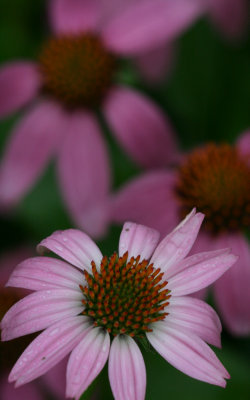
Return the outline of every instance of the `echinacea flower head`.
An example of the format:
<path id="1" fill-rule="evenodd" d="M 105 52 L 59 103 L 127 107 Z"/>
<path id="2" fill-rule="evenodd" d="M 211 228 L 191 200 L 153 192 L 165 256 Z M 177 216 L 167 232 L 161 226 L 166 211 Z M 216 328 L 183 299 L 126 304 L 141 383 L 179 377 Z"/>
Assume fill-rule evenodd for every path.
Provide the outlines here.
<path id="1" fill-rule="evenodd" d="M 215 283 L 214 287 L 217 304 L 228 329 L 235 335 L 250 335 L 250 294 L 248 288 L 250 284 L 250 250 L 248 241 L 244 234 L 250 225 L 250 134 L 248 130 L 240 136 L 235 145 L 210 143 L 200 148 L 196 148 L 188 154 L 183 155 L 181 162 L 174 169 L 162 170 L 145 174 L 129 183 L 113 196 L 111 208 L 114 220 L 122 222 L 129 219 L 138 223 L 142 223 L 159 230 L 163 237 L 168 229 L 172 229 L 180 217 L 189 212 L 194 206 L 206 216 L 201 232 L 193 248 L 193 252 L 229 247 L 240 257 L 234 267 Z"/>
<path id="2" fill-rule="evenodd" d="M 36 63 L 23 61 L 8 63 L 0 71 L 0 116 L 3 117 L 33 102 L 25 115 L 16 126 L 8 144 L 0 168 L 0 208 L 4 210 L 13 208 L 33 185 L 53 156 L 57 157 L 57 168 L 59 184 L 67 207 L 75 223 L 93 236 L 100 236 L 105 233 L 109 221 L 107 202 L 111 181 L 111 172 L 108 153 L 99 122 L 99 111 L 121 145 L 136 163 L 144 167 L 155 167 L 175 159 L 177 150 L 175 134 L 171 124 L 156 105 L 147 97 L 119 81 L 119 73 L 124 57 L 135 59 L 138 54 L 144 54 L 153 50 L 170 39 L 176 37 L 203 13 L 204 9 L 199 0 L 178 0 L 174 2 L 166 0 L 119 1 L 83 0 L 50 0 L 49 5 L 49 15 L 52 33 L 42 46 Z"/>
<path id="3" fill-rule="evenodd" d="M 229 375 L 206 342 L 220 347 L 221 324 L 215 311 L 203 301 L 185 296 L 212 283 L 234 264 L 237 259 L 228 249 L 206 252 L 187 257 L 196 238 L 204 216 L 194 210 L 176 228 L 159 243 L 159 233 L 153 229 L 132 223 L 125 223 L 120 238 L 118 252 L 109 257 L 103 256 L 99 249 L 87 235 L 77 230 L 58 231 L 42 241 L 38 247 L 39 252 L 50 250 L 62 258 L 38 257 L 29 259 L 18 265 L 8 281 L 8 286 L 21 287 L 36 291 L 13 306 L 6 314 L 1 322 L 2 340 L 9 340 L 19 336 L 45 329 L 27 348 L 13 367 L 9 377 L 10 382 L 15 381 L 17 387 L 33 380 L 46 372 L 71 352 L 68 363 L 66 377 L 66 396 L 78 399 L 100 372 L 108 359 L 109 378 L 114 398 L 118 400 L 141 400 L 145 399 L 146 381 L 146 371 L 139 345 L 142 338 L 147 340 L 167 361 L 187 375 L 206 382 L 224 387 Z"/>

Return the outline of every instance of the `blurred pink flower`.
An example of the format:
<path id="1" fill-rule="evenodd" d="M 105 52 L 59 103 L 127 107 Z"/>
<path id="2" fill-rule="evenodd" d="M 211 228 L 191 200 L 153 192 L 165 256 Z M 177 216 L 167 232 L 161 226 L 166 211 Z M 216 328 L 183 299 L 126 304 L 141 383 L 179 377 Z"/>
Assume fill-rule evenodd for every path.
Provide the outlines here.
<path id="1" fill-rule="evenodd" d="M 134 58 L 162 45 L 179 34 L 201 14 L 204 8 L 198 0 L 176 0 L 175 2 L 166 0 L 113 1 L 89 0 L 51 0 L 49 8 L 50 21 L 54 35 L 44 46 L 41 52 L 38 63 L 22 61 L 7 64 L 0 70 L 0 117 L 6 116 L 33 101 L 31 107 L 15 128 L 6 149 L 0 169 L 0 204 L 3 209 L 8 209 L 17 204 L 38 178 L 52 157 L 57 155 L 57 169 L 60 186 L 67 207 L 75 223 L 94 236 L 101 236 L 107 230 L 108 218 L 106 205 L 110 184 L 110 164 L 105 141 L 102 136 L 98 118 L 95 112 L 99 107 L 116 138 L 132 158 L 139 164 L 145 167 L 155 167 L 172 161 L 175 157 L 177 149 L 174 133 L 170 123 L 152 101 L 135 90 L 118 84 L 118 61 L 125 56 Z"/>
<path id="2" fill-rule="evenodd" d="M 146 374 L 144 362 L 139 347 L 134 339 L 147 338 L 153 347 L 171 364 L 186 374 L 199 380 L 224 387 L 229 375 L 214 353 L 205 342 L 220 347 L 221 324 L 215 311 L 203 301 L 186 296 L 212 283 L 233 265 L 237 259 L 228 249 L 206 252 L 187 257 L 199 231 L 204 215 L 193 210 L 176 228 L 159 243 L 159 233 L 153 229 L 127 222 L 122 229 L 119 244 L 119 255 L 115 252 L 110 258 L 103 256 L 96 244 L 84 233 L 73 229 L 55 232 L 39 244 L 38 250 L 41 254 L 48 249 L 63 259 L 44 257 L 31 258 L 19 264 L 10 277 L 7 286 L 20 287 L 36 291 L 14 305 L 5 315 L 1 323 L 3 341 L 45 329 L 27 348 L 16 363 L 9 376 L 9 382 L 15 381 L 17 387 L 33 380 L 46 372 L 71 352 L 68 363 L 66 377 L 66 396 L 78 399 L 100 372 L 109 357 L 109 378 L 115 400 L 125 400 L 130 399 L 143 400 L 145 396 L 146 384 Z M 110 345 L 110 334 L 113 340 Z"/>
<path id="3" fill-rule="evenodd" d="M 209 145 L 202 149 L 196 149 L 189 155 L 183 155 L 183 159 L 178 168 L 154 171 L 143 175 L 128 183 L 116 193 L 111 201 L 111 211 L 114 221 L 121 222 L 129 219 L 135 222 L 145 224 L 160 231 L 163 236 L 175 226 L 181 214 L 195 206 L 206 215 L 206 221 L 203 229 L 194 247 L 194 252 L 226 247 L 230 247 L 234 253 L 241 256 L 235 266 L 214 284 L 215 296 L 218 308 L 228 329 L 235 335 L 243 335 L 250 334 L 250 292 L 248 288 L 250 284 L 250 250 L 248 241 L 244 234 L 244 229 L 249 228 L 250 214 L 250 131 L 240 135 L 235 147 L 224 145 Z M 198 294 L 204 296 L 205 290 Z"/>

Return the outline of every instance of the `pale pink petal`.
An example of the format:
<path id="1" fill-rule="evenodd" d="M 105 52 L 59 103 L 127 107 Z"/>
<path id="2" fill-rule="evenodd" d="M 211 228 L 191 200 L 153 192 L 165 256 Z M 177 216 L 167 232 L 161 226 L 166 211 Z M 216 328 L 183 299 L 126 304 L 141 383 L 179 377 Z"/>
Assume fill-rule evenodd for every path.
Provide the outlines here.
<path id="1" fill-rule="evenodd" d="M 109 361 L 109 377 L 110 383 L 115 400 L 144 400 L 146 388 L 146 373 L 144 361 L 140 349 L 133 339 L 128 336 L 123 335 L 115 337 L 111 345 Z"/>
<path id="2" fill-rule="evenodd" d="M 75 268 L 67 263 L 57 259 L 48 257 L 33 257 L 35 258 L 30 258 L 24 261 L 17 266 L 11 275 L 6 285 L 6 286 L 26 288 L 32 290 L 38 290 L 62 288 L 78 290 L 81 283 L 82 285 L 85 280 L 83 274 Z"/>
<path id="3" fill-rule="evenodd" d="M 186 269 L 172 277 L 168 279 L 168 288 L 170 289 L 173 296 L 180 296 L 192 293 L 197 291 L 206 287 L 215 281 L 220 277 L 237 261 L 238 257 L 233 254 L 228 253 L 228 250 L 226 249 L 224 254 L 218 255 L 211 259 L 206 260 L 196 265 L 190 267 Z"/>
<path id="4" fill-rule="evenodd" d="M 128 251 L 128 258 L 132 257 L 136 257 L 140 254 L 140 260 L 149 259 L 156 247 L 158 243 L 160 234 L 155 230 L 142 225 L 137 224 L 129 222 L 126 222 L 123 227 L 120 237 L 119 244 L 119 257 L 123 256 L 124 253 Z"/>
<path id="5" fill-rule="evenodd" d="M 4 400 L 44 400 L 44 398 L 41 391 L 39 387 L 40 386 L 35 383 L 30 383 L 20 388 L 15 388 L 13 384 L 8 383 L 7 376 L 7 374 L 5 377 L 5 375 L 1 377 L 0 383 L 0 387 L 1 399 Z"/>
<path id="6" fill-rule="evenodd" d="M 219 347 L 221 346 L 220 335 L 222 329 L 220 321 L 218 316 L 213 308 L 204 302 L 198 299 L 185 296 L 183 297 L 172 297 L 169 306 L 165 309 L 169 314 L 163 322 L 167 324 L 171 322 L 193 333 L 197 335 L 202 339 L 212 345 Z"/>
<path id="7" fill-rule="evenodd" d="M 200 213 L 196 213 L 194 208 L 193 211 L 189 214 L 186 217 L 172 232 L 163 239 L 157 247 L 152 257 L 151 262 L 153 262 L 157 268 L 161 268 L 162 271 L 166 272 L 172 265 L 185 258 L 185 257 L 189 252 L 198 234 L 204 215 Z"/>
<path id="8" fill-rule="evenodd" d="M 48 250 L 53 252 L 75 266 L 82 270 L 86 270 L 91 272 L 91 261 L 95 262 L 98 269 L 102 258 L 102 254 L 99 249 L 97 245 L 93 242 L 91 238 L 83 232 L 75 229 L 69 229 L 67 230 L 54 232 L 52 235 L 45 239 L 38 245 L 37 249 L 40 254 L 43 254 L 44 251 Z"/>
<path id="9" fill-rule="evenodd" d="M 242 155 L 250 157 L 250 130 L 249 130 L 247 131 L 246 131 L 242 134 L 239 137 L 236 143 L 237 148 Z"/>
<path id="10" fill-rule="evenodd" d="M 0 279 L 0 287 L 1 287 L 5 286 L 10 276 L 14 269 L 17 265 L 19 263 L 23 260 L 32 255 L 32 250 L 28 247 L 23 246 L 15 249 L 13 249 L 7 252 L 2 254 L 0 258 L 0 272 L 1 270 Z"/>
<path id="11" fill-rule="evenodd" d="M 127 221 L 132 221 L 156 229 L 164 236 L 169 232 L 177 225 L 179 218 L 179 207 L 174 194 L 174 189 L 176 182 L 176 176 L 174 172 L 162 170 L 163 171 L 153 171 L 135 178 L 126 184 L 111 197 L 110 202 L 110 212 L 112 220 L 119 223 Z"/>
<path id="12" fill-rule="evenodd" d="M 64 199 L 67 207 L 76 224 L 86 232 L 92 236 L 101 236 L 105 233 L 108 223 L 108 211 L 106 206 L 107 198 L 110 186 L 110 176 L 111 174 L 108 154 L 106 148 L 106 143 L 102 136 L 98 122 L 93 114 L 85 112 L 74 112 L 68 119 L 68 131 L 59 151 L 58 169 L 59 181 Z"/>
<path id="13" fill-rule="evenodd" d="M 229 245 L 234 253 L 240 257 L 233 267 L 222 276 L 214 285 L 215 297 L 218 309 L 228 330 L 233 334 L 242 336 L 250 334 L 250 265 L 250 247 L 246 238 L 241 234 L 231 234 L 217 239 L 217 246 L 225 245 Z"/>
<path id="14" fill-rule="evenodd" d="M 168 78 L 172 71 L 176 56 L 175 46 L 172 42 L 168 42 L 163 46 L 161 46 L 146 53 L 140 54 L 135 60 L 135 64 L 143 78 L 150 84 L 156 84 L 162 82 L 164 78 Z"/>
<path id="15" fill-rule="evenodd" d="M 202 262 L 210 260 L 219 255 L 222 255 L 230 252 L 230 249 L 226 248 L 228 249 L 223 249 L 192 254 L 192 255 L 183 259 L 178 262 L 171 265 L 167 270 L 166 275 L 165 273 L 165 278 L 168 279 L 188 268 L 192 267 L 201 263 Z M 195 247 L 198 248 L 198 246 Z"/>
<path id="16" fill-rule="evenodd" d="M 165 166 L 177 159 L 178 153 L 174 130 L 166 117 L 161 111 L 150 99 L 136 91 L 125 87 L 120 86 L 112 89 L 106 99 L 103 106 L 103 111 L 109 125 L 117 139 L 133 159 L 138 163 L 145 167 L 158 167 Z"/>
<path id="17" fill-rule="evenodd" d="M 224 35 L 230 39 L 239 38 L 246 31 L 248 20 L 248 14 L 249 8 L 248 0 L 209 0 L 210 11 L 212 19 L 218 28 Z"/>
<path id="18" fill-rule="evenodd" d="M 51 24 L 54 31 L 58 34 L 75 34 L 87 31 L 92 31 L 96 29 L 100 16 L 100 9 L 99 0 L 50 0 L 50 14 Z"/>
<path id="19" fill-rule="evenodd" d="M 45 102 L 34 107 L 28 113 L 16 126 L 5 151 L 0 167 L 0 206 L 8 208 L 12 206 L 21 199 L 40 176 L 49 160 L 55 152 L 61 130 L 63 126 L 63 116 L 61 111 L 55 103 Z"/>
<path id="20" fill-rule="evenodd" d="M 147 338 L 155 349 L 172 365 L 184 373 L 196 379 L 216 385 L 224 387 L 226 386 L 225 378 L 229 378 L 229 375 L 214 353 L 204 341 L 194 334 L 188 333 L 171 323 L 167 324 L 163 322 L 158 322 L 154 326 L 153 332 L 147 334 Z"/>
<path id="21" fill-rule="evenodd" d="M 35 97 L 41 85 L 41 81 L 39 73 L 36 64 L 31 62 L 22 61 L 18 62 L 14 62 L 6 64 L 0 69 L 0 118 L 4 117 L 9 114 L 16 111 L 20 108 L 25 105 Z"/>
<path id="22" fill-rule="evenodd" d="M 2 340 L 8 340 L 44 329 L 48 327 L 57 321 L 67 317 L 76 315 L 82 312 L 84 308 L 83 304 L 81 302 L 83 296 L 80 290 L 78 292 L 70 289 L 54 289 L 52 290 L 38 291 L 27 296 L 14 304 L 4 316 L 1 322 Z"/>
<path id="23" fill-rule="evenodd" d="M 166 41 L 172 40 L 182 33 L 196 19 L 202 14 L 205 8 L 203 2 L 196 0 L 146 0 L 139 2 L 133 2 L 131 6 L 111 20 L 103 30 L 102 35 L 107 46 L 113 51 L 127 55 L 133 55 L 150 50 L 161 45 Z"/>
<path id="24" fill-rule="evenodd" d="M 9 381 L 11 382 L 16 381 L 16 387 L 31 381 L 36 378 L 44 374 L 51 368 L 64 358 L 81 340 L 87 333 L 90 328 L 90 323 L 88 318 L 84 316 L 76 316 L 61 320 L 48 328 L 37 337 L 31 343 L 22 354 L 14 366 L 9 376 Z"/>
<path id="25" fill-rule="evenodd" d="M 104 331 L 100 328 L 93 328 L 88 333 L 73 351 L 70 356 L 67 367 L 67 381 L 66 396 L 72 398 L 79 399 L 83 393 L 100 372 L 103 368 L 108 358 L 110 345 L 110 337 L 107 331 Z"/>

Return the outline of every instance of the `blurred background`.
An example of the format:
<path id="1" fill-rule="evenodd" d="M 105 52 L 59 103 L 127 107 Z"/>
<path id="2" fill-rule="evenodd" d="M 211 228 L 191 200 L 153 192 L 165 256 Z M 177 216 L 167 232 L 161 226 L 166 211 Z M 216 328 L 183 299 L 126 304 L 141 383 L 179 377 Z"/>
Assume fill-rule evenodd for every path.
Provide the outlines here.
<path id="1" fill-rule="evenodd" d="M 121 79 L 151 97 L 168 116 L 178 135 L 178 139 L 181 149 L 185 150 L 209 141 L 234 143 L 240 133 L 250 127 L 250 36 L 245 35 L 239 40 L 228 40 L 212 25 L 208 18 L 204 17 L 198 20 L 177 39 L 175 60 L 172 69 L 160 84 L 150 85 L 145 83 L 131 63 L 124 62 Z M 224 328 L 222 338 L 222 349 L 216 352 L 223 363 L 231 374 L 231 378 L 225 390 L 191 379 L 172 367 L 155 352 L 142 349 L 147 371 L 147 400 L 172 398 L 189 400 L 212 399 L 217 400 L 238 398 L 242 400 L 250 399 L 250 337 L 242 338 L 233 337 Z M 0 216 L 1 239 L 0 244 L 1 257 L 0 266 L 4 268 L 4 255 L 13 254 L 17 249 L 24 248 L 34 252 L 36 244 L 56 230 L 74 226 L 65 209 L 56 182 L 53 161 L 36 184 L 13 213 Z M 47 19 L 46 2 L 42 0 L 11 0 L 1 0 L 0 11 L 0 63 L 20 59 L 35 59 L 49 30 Z M 140 169 L 117 144 L 107 130 L 106 138 L 113 169 L 113 189 L 118 188 L 128 180 L 139 173 Z M 97 242 L 104 254 L 110 254 L 118 245 L 120 226 L 111 226 L 108 235 Z M 5 144 L 15 123 L 20 116 L 21 112 L 1 120 L 0 125 L 0 154 L 3 154 Z M 95 388 L 96 399 L 107 400 L 112 399 L 106 368 L 99 377 Z M 52 391 L 43 383 L 39 384 L 45 399 L 53 399 Z M 213 305 L 213 299 L 209 297 L 209 302 Z"/>

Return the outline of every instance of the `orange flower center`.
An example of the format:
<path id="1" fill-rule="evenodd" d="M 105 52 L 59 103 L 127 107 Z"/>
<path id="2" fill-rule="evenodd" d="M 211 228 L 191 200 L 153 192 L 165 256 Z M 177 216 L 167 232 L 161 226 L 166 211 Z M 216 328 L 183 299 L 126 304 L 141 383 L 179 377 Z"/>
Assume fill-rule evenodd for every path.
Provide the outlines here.
<path id="1" fill-rule="evenodd" d="M 128 259 L 127 251 L 120 259 L 115 252 L 109 259 L 105 256 L 102 260 L 99 273 L 97 270 L 95 263 L 92 261 L 92 275 L 85 271 L 84 274 L 88 285 L 80 287 L 84 295 L 83 303 L 85 307 L 83 314 L 91 317 L 94 321 L 94 325 L 103 327 L 114 336 L 118 334 L 126 334 L 132 337 L 137 336 L 141 337 L 147 332 L 151 331 L 149 324 L 164 319 L 167 314 L 164 310 L 169 303 L 168 300 L 171 297 L 168 289 L 163 289 L 167 286 L 167 281 L 162 281 L 163 273 L 160 273 L 160 269 L 156 269 L 146 260 L 140 261 L 140 257 Z"/>
<path id="2" fill-rule="evenodd" d="M 225 144 L 221 145 L 210 144 L 202 149 L 198 149 L 191 154 L 184 165 L 179 168 L 179 176 L 176 191 L 181 204 L 183 214 L 187 213 L 194 207 L 205 214 L 205 227 L 214 233 L 216 233 L 227 230 L 237 230 L 249 227 L 250 221 L 250 169 L 248 159 L 240 155 L 235 148 Z"/>
<path id="3" fill-rule="evenodd" d="M 99 37 L 92 34 L 82 34 L 80 35 L 68 35 L 50 39 L 43 48 L 39 58 L 40 62 L 40 69 L 43 76 L 45 92 L 55 97 L 68 107 L 73 108 L 81 106 L 88 107 L 93 107 L 98 106 L 103 97 L 106 93 L 112 82 L 113 76 L 116 69 L 116 58 L 103 45 Z"/>

